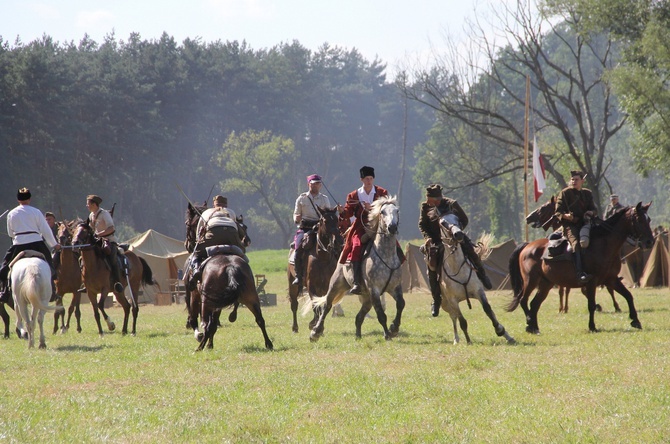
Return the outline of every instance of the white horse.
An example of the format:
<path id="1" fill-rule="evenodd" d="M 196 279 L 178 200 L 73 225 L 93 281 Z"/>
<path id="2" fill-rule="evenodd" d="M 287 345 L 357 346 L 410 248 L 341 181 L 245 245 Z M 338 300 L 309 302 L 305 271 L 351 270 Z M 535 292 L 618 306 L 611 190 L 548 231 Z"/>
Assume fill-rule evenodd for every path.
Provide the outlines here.
<path id="1" fill-rule="evenodd" d="M 461 248 L 460 243 L 454 236 L 453 223 L 450 219 L 450 214 L 438 215 L 435 212 L 431 215 L 434 223 L 439 223 L 444 250 L 443 259 L 440 265 L 440 285 L 442 301 L 440 306 L 451 316 L 454 332 L 454 344 L 458 344 L 460 340 L 458 333 L 457 319 L 468 344 L 472 343 L 467 331 L 467 322 L 458 306 L 461 301 L 467 300 L 469 308 L 471 298 L 479 300 L 485 312 L 492 322 L 497 335 L 505 337 L 509 343 L 516 343 L 515 339 L 508 334 L 503 326 L 497 319 L 487 299 L 483 285 L 477 276 L 473 266 L 466 258 Z"/>
<path id="2" fill-rule="evenodd" d="M 356 338 L 361 339 L 361 327 L 367 313 L 374 307 L 379 323 L 383 326 L 385 339 L 389 340 L 398 334 L 401 321 L 401 315 L 405 305 L 402 289 L 401 262 L 397 252 L 398 210 L 395 197 L 383 197 L 373 202 L 368 215 L 369 224 L 366 231 L 372 237 L 369 255 L 363 259 L 363 290 L 359 297 L 362 306 L 356 317 Z M 351 264 L 338 264 L 329 282 L 329 287 L 325 296 L 314 298 L 303 305 L 303 314 L 309 314 L 314 307 L 323 307 L 319 319 L 311 331 L 310 340 L 314 342 L 323 334 L 325 318 L 333 305 L 339 303 L 353 284 L 353 272 Z M 396 300 L 396 316 L 390 327 L 387 327 L 387 316 L 384 311 L 381 297 L 386 291 Z"/>
<path id="3" fill-rule="evenodd" d="M 20 252 L 13 262 L 11 270 L 12 291 L 17 317 L 17 331 L 23 339 L 27 338 L 29 342 L 29 348 L 34 348 L 35 319 L 39 323 L 40 335 L 39 349 L 46 348 L 43 324 L 45 311 L 52 311 L 59 307 L 48 305 L 52 293 L 51 276 L 51 271 L 47 262 L 39 257 L 28 257 L 30 253 L 23 255 Z M 28 309 L 28 304 L 32 305 L 32 314 Z M 23 322 L 26 324 L 24 329 Z"/>

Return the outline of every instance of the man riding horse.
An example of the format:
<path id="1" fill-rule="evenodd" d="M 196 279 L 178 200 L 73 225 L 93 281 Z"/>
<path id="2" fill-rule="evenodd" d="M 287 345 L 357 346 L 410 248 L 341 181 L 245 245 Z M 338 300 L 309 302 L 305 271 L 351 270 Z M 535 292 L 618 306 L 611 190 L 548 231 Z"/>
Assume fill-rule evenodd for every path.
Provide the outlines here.
<path id="1" fill-rule="evenodd" d="M 102 251 L 107 257 L 110 268 L 114 291 L 118 293 L 123 293 L 124 288 L 121 282 L 123 277 L 118 262 L 118 244 L 114 235 L 115 228 L 112 216 L 108 210 L 101 208 L 102 198 L 96 195 L 87 195 L 86 205 L 90 213 L 88 218 L 90 227 L 91 227 L 96 237 L 102 241 Z"/>
<path id="2" fill-rule="evenodd" d="M 580 243 L 580 232 L 585 225 L 590 228 L 591 220 L 596 217 L 597 213 L 592 194 L 590 190 L 583 188 L 585 174 L 581 171 L 571 171 L 571 177 L 569 186 L 565 188 L 558 194 L 555 215 L 561 223 L 564 235 L 570 243 L 574 252 L 573 257 L 577 274 L 578 280 L 581 284 L 586 284 L 592 277 L 584 272 L 582 266 L 582 248 L 586 249 L 588 246 L 588 235 L 584 236 Z"/>
<path id="3" fill-rule="evenodd" d="M 57 242 L 41 211 L 30 204 L 32 194 L 28 188 L 20 188 L 17 193 L 17 198 L 19 205 L 9 212 L 7 216 L 7 231 L 12 240 L 12 244 L 5 255 L 0 272 L 0 302 L 9 303 L 11 299 L 11 290 L 8 282 L 9 264 L 21 251 L 32 250 L 42 253 L 52 272 L 51 280 L 53 292 L 52 298 L 55 294 L 55 274 L 50 249 L 60 250 L 61 246 Z"/>
<path id="4" fill-rule="evenodd" d="M 329 198 L 325 194 L 319 193 L 322 186 L 322 178 L 316 174 L 311 174 L 307 179 L 309 191 L 301 193 L 296 200 L 294 210 L 294 222 L 299 226 L 294 237 L 294 247 L 293 260 L 295 271 L 295 279 L 291 284 L 301 286 L 303 285 L 303 276 L 305 269 L 305 251 L 303 247 L 303 240 L 306 236 L 312 236 L 314 227 L 322 215 L 317 208 L 330 208 Z"/>
<path id="5" fill-rule="evenodd" d="M 245 252 L 245 233 L 242 227 L 238 223 L 233 212 L 227 208 L 227 198 L 218 195 L 213 198 L 213 207 L 208 209 L 203 212 L 196 228 L 196 233 L 198 237 L 198 241 L 192 255 L 191 264 L 194 271 L 189 283 L 190 289 L 194 290 L 196 284 L 200 277 L 200 265 L 207 256 L 206 248 L 217 245 L 228 245 L 238 247 L 240 251 Z"/>
<path id="6" fill-rule="evenodd" d="M 486 289 L 491 289 L 492 285 L 486 273 L 481 259 L 475 250 L 471 240 L 463 232 L 469 221 L 467 216 L 456 200 L 442 196 L 442 187 L 438 184 L 427 186 L 426 201 L 422 203 L 419 222 L 419 228 L 426 241 L 424 248 L 425 257 L 428 267 L 428 274 L 431 293 L 433 300 L 431 307 L 432 316 L 438 316 L 441 303 L 441 297 L 439 279 L 439 266 L 442 262 L 442 257 L 444 250 L 442 243 L 440 230 L 435 228 L 431 221 L 429 211 L 434 208 L 442 215 L 449 214 L 451 218 L 450 228 L 456 240 L 460 243 L 462 251 L 475 267 L 477 275 Z"/>

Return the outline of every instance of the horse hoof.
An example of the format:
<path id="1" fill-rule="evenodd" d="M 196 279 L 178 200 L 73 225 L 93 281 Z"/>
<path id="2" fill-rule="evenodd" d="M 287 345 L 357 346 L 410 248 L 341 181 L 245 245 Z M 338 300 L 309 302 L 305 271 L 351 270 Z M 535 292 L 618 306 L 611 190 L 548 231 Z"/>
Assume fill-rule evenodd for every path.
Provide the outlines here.
<path id="1" fill-rule="evenodd" d="M 512 337 L 507 338 L 508 344 L 512 345 L 517 344 L 517 341 Z"/>
<path id="2" fill-rule="evenodd" d="M 602 308 L 600 304 L 596 304 L 595 310 L 598 312 L 602 312 Z"/>
<path id="3" fill-rule="evenodd" d="M 236 321 L 237 317 L 237 312 L 235 311 L 233 312 L 231 312 L 228 318 L 228 319 L 230 323 L 234 323 Z"/>
<path id="4" fill-rule="evenodd" d="M 204 337 L 204 333 L 198 333 L 195 335 L 195 339 L 199 342 L 202 342 Z"/>
<path id="5" fill-rule="evenodd" d="M 298 327 L 293 327 L 292 330 L 292 332 L 297 334 L 299 332 Z"/>
<path id="6" fill-rule="evenodd" d="M 636 320 L 631 322 L 631 325 L 633 328 L 642 329 L 642 327 L 640 321 Z"/>
<path id="7" fill-rule="evenodd" d="M 310 341 L 313 342 L 317 342 L 319 339 L 321 335 L 313 331 L 312 331 L 310 335 Z"/>
<path id="8" fill-rule="evenodd" d="M 111 331 L 115 331 L 116 326 L 114 322 L 109 322 L 108 325 L 108 329 Z"/>
<path id="9" fill-rule="evenodd" d="M 40 343 L 39 345 L 39 349 L 46 349 L 47 347 L 45 343 Z"/>
<path id="10" fill-rule="evenodd" d="M 265 345 L 267 350 L 273 350 L 273 346 L 272 342 L 267 342 Z"/>
<path id="11" fill-rule="evenodd" d="M 539 335 L 540 333 L 539 329 L 535 329 L 530 327 L 526 327 L 526 332 L 532 334 Z"/>

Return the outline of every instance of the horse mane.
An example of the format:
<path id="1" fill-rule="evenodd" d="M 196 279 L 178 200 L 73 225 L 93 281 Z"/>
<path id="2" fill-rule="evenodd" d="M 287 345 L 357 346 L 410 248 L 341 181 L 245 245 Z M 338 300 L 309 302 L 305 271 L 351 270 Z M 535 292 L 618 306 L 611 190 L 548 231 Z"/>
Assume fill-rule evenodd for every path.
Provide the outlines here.
<path id="1" fill-rule="evenodd" d="M 396 205 L 397 200 L 396 196 L 384 196 L 374 201 L 371 205 L 371 208 L 368 213 L 368 224 L 370 229 L 376 231 L 378 227 L 381 211 L 384 205 L 388 204 L 392 204 Z"/>
<path id="2" fill-rule="evenodd" d="M 485 261 L 490 255 L 492 251 L 491 245 L 494 239 L 493 234 L 484 232 L 477 240 L 475 246 L 475 250 L 480 258 Z"/>

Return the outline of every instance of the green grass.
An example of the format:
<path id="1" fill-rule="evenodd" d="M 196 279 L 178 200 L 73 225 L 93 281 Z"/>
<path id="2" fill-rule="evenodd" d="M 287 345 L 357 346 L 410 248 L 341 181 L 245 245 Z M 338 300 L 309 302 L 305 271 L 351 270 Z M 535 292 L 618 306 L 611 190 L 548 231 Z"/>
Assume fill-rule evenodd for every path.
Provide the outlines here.
<path id="1" fill-rule="evenodd" d="M 496 315 L 519 342 L 512 347 L 496 336 L 477 302 L 470 311 L 461 303 L 474 345 L 453 345 L 452 324 L 444 312 L 437 318 L 429 317 L 429 294 L 409 293 L 400 336 L 386 343 L 376 318 L 364 321 L 362 340 L 354 339 L 354 316 L 360 305 L 354 297 L 344 298 L 345 318 L 327 318 L 325 336 L 317 343 L 310 343 L 306 318 L 300 318 L 300 334 L 293 334 L 284 283 L 272 283 L 281 270 L 270 272 L 258 264 L 254 268 L 271 276 L 269 284 L 284 290 L 278 296 L 278 305 L 262 310 L 275 351 L 264 350 L 262 336 L 248 310 L 242 309 L 235 325 L 225 321 L 215 337 L 214 349 L 196 353 L 194 336 L 184 328 L 186 315 L 182 306 L 141 306 L 137 337 L 123 336 L 117 331 L 98 337 L 89 304 L 82 306 L 82 334 L 47 335 L 48 350 L 28 350 L 26 342 L 13 337 L 1 342 L 0 380 L 0 441 L 13 443 L 36 442 L 110 442 L 115 443 L 218 442 L 405 442 L 409 443 L 438 442 L 666 442 L 670 423 L 668 289 L 634 290 L 643 330 L 632 330 L 626 313 L 614 314 L 608 295 L 602 290 L 598 297 L 605 311 L 595 317 L 601 333 L 588 333 L 585 299 L 574 291 L 568 314 L 558 314 L 558 295 L 553 291 L 540 312 L 541 336 L 525 334 L 522 312 L 505 313 L 502 308 L 510 296 L 508 292 L 489 293 Z M 120 328 L 122 310 L 115 306 L 108 311 Z M 49 315 L 48 332 L 53 326 Z"/>

